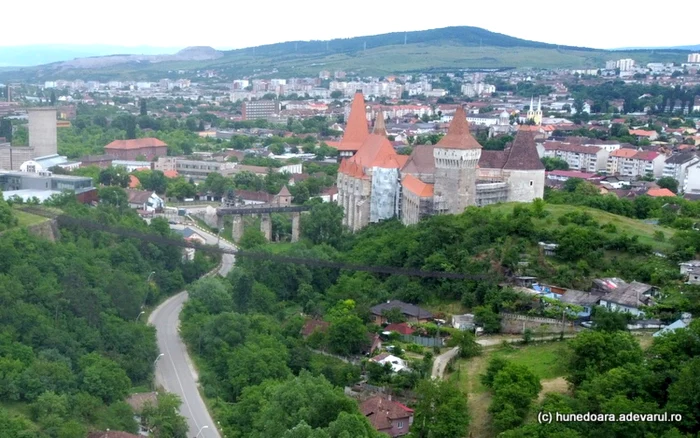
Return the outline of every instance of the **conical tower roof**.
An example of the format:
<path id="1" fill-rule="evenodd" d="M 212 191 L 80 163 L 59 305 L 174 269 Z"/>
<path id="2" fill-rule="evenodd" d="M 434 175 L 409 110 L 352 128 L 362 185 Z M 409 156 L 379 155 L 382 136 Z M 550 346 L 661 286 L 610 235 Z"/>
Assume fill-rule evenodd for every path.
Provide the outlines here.
<path id="1" fill-rule="evenodd" d="M 372 133 L 373 134 L 384 136 L 386 137 L 387 136 L 387 132 L 383 113 L 381 110 L 377 115 L 375 121 Z"/>
<path id="2" fill-rule="evenodd" d="M 463 107 L 460 105 L 455 112 L 447 133 L 438 143 L 435 147 L 446 149 L 481 149 L 482 147 L 472 135 L 469 128 L 469 125 L 466 119 L 466 114 Z"/>
<path id="3" fill-rule="evenodd" d="M 369 135 L 364 98 L 361 92 L 357 92 L 354 97 L 351 107 L 350 112 L 344 134 L 339 147 L 340 150 L 353 150 L 357 151 Z"/>

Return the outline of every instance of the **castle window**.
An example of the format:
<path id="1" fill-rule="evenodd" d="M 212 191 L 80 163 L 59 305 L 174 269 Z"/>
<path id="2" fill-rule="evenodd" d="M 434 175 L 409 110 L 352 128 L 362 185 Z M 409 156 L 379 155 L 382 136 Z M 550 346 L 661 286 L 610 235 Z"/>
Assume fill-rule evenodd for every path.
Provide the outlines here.
<path id="1" fill-rule="evenodd" d="M 529 182 L 530 187 L 531 186 L 533 186 L 533 182 L 534 183 L 531 179 Z"/>

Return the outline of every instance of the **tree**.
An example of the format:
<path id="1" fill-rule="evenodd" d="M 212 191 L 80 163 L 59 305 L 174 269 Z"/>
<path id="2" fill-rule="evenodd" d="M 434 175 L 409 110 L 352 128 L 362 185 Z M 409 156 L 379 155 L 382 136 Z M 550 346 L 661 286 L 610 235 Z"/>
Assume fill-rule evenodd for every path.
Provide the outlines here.
<path id="1" fill-rule="evenodd" d="M 493 392 L 493 399 L 488 411 L 493 415 L 493 422 L 498 430 L 503 431 L 511 429 L 519 425 L 525 418 L 529 410 L 532 401 L 538 394 L 541 389 L 540 381 L 527 367 L 501 359 L 496 359 L 489 364 L 486 375 L 481 378 L 484 383 L 488 383 Z"/>
<path id="2" fill-rule="evenodd" d="M 541 160 L 544 165 L 547 171 L 558 170 L 569 170 L 569 166 L 567 162 L 561 158 L 557 157 L 542 157 Z"/>
<path id="3" fill-rule="evenodd" d="M 141 98 L 140 101 L 140 115 L 143 116 L 147 116 L 148 113 L 147 108 L 147 101 L 145 98 Z"/>
<path id="4" fill-rule="evenodd" d="M 629 313 L 610 310 L 602 306 L 597 306 L 593 309 L 592 316 L 592 320 L 596 330 L 612 332 L 613 331 L 623 331 L 627 330 L 627 325 L 631 316 Z"/>
<path id="5" fill-rule="evenodd" d="M 412 426 L 412 434 L 418 438 L 451 438 L 465 436 L 469 422 L 466 396 L 454 385 L 446 381 L 436 381 L 426 380 L 419 383 L 416 390 L 418 398 L 415 410 L 414 422 Z"/>
<path id="6" fill-rule="evenodd" d="M 50 95 L 50 100 L 49 98 L 50 103 L 52 106 L 55 105 L 57 100 L 55 91 L 56 90 L 52 89 Z"/>
<path id="7" fill-rule="evenodd" d="M 122 208 L 128 206 L 128 197 L 126 193 L 122 188 L 118 187 L 101 187 L 98 191 L 98 195 L 101 202 L 115 207 Z"/>
<path id="8" fill-rule="evenodd" d="M 486 306 L 480 306 L 474 309 L 475 320 L 476 324 L 481 325 L 483 328 L 485 333 L 496 333 L 500 332 L 501 327 L 499 315 L 493 311 L 490 307 Z"/>
<path id="9" fill-rule="evenodd" d="M 636 339 L 629 333 L 617 331 L 613 332 L 591 331 L 584 331 L 568 343 L 571 353 L 568 364 L 569 375 L 567 379 L 576 386 L 595 375 L 629 363 L 642 363 L 642 351 Z"/>
<path id="10" fill-rule="evenodd" d="M 267 244 L 268 242 L 263 232 L 258 229 L 250 227 L 245 229 L 238 244 L 243 249 L 251 249 L 262 246 Z"/>
<path id="11" fill-rule="evenodd" d="M 167 196 L 177 198 L 175 199 L 182 200 L 188 198 L 194 197 L 196 193 L 196 187 L 183 179 L 181 177 L 170 183 L 166 191 Z"/>
<path id="12" fill-rule="evenodd" d="M 662 188 L 666 188 L 673 192 L 673 193 L 677 193 L 678 192 L 679 184 L 677 180 L 675 178 L 671 177 L 663 177 L 657 180 L 657 184 Z"/>
<path id="13" fill-rule="evenodd" d="M 453 347 L 459 347 L 459 356 L 462 358 L 471 358 L 480 355 L 482 351 L 481 345 L 477 343 L 475 335 L 469 331 L 458 331 L 452 335 L 448 342 L 448 346 Z"/>
<path id="14" fill-rule="evenodd" d="M 215 277 L 207 277 L 199 280 L 189 287 L 189 299 L 196 300 L 203 304 L 203 305 L 210 314 L 216 314 L 232 310 L 232 299 L 231 295 L 222 281 Z"/>
<path id="15" fill-rule="evenodd" d="M 95 353 L 91 353 L 82 357 L 80 361 L 80 365 L 82 369 L 82 382 L 81 386 L 84 391 L 92 395 L 100 398 L 107 403 L 123 399 L 128 393 L 131 386 L 131 382 L 125 371 L 113 361 Z"/>
<path id="16" fill-rule="evenodd" d="M 333 90 L 335 91 L 331 92 L 330 97 L 333 99 L 339 99 L 343 97 L 343 95 L 342 91 L 338 90 Z"/>
<path id="17" fill-rule="evenodd" d="M 327 243 L 331 245 L 337 245 L 340 241 L 343 229 L 342 228 L 343 208 L 335 203 L 321 203 L 313 206 L 309 214 L 306 214 L 301 217 L 301 231 L 302 235 L 310 240 L 315 244 Z"/>
<path id="18" fill-rule="evenodd" d="M 149 429 L 155 431 L 156 438 L 188 438 L 188 425 L 184 418 L 179 413 L 179 409 L 181 402 L 177 395 L 170 393 L 160 393 L 157 398 L 157 403 L 155 406 L 149 403 L 144 408 L 142 414 L 142 419 Z"/>

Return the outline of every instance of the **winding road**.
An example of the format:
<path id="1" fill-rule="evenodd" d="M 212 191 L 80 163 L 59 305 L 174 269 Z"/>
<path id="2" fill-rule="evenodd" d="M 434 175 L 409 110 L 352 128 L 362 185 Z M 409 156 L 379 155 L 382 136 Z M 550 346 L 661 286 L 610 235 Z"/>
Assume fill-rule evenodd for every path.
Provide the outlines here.
<path id="1" fill-rule="evenodd" d="M 157 342 L 161 355 L 156 361 L 156 383 L 161 386 L 167 391 L 178 395 L 182 401 L 180 412 L 182 416 L 186 418 L 189 428 L 188 437 L 211 438 L 222 438 L 217 429 L 198 390 L 198 374 L 179 335 L 179 316 L 184 303 L 188 299 L 187 291 L 183 291 L 163 302 L 149 316 L 148 323 L 156 327 L 157 333 Z M 236 258 L 231 254 L 224 254 L 218 271 L 219 275 L 226 276 L 233 267 Z M 208 244 L 216 245 L 218 240 L 216 236 L 196 228 L 190 227 L 205 238 Z M 221 239 L 218 243 L 220 247 L 228 249 L 236 249 L 233 245 Z M 171 229 L 178 230 L 184 229 L 183 225 L 171 225 Z"/>

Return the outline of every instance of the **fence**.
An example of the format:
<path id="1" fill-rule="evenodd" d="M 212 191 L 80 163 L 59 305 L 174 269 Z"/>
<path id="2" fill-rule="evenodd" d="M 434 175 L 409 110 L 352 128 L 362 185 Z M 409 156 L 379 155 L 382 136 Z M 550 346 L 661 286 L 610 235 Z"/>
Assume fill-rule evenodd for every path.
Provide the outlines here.
<path id="1" fill-rule="evenodd" d="M 501 331 L 504 333 L 517 334 L 524 333 L 526 329 L 541 331 L 544 333 L 569 332 L 575 332 L 575 327 L 573 321 L 564 321 L 556 319 L 521 315 L 506 313 L 501 313 Z"/>
<path id="2" fill-rule="evenodd" d="M 400 338 L 403 342 L 414 343 L 426 347 L 432 347 L 437 346 L 442 347 L 444 344 L 444 339 L 440 338 L 425 337 L 419 336 L 405 335 L 401 335 Z"/>

